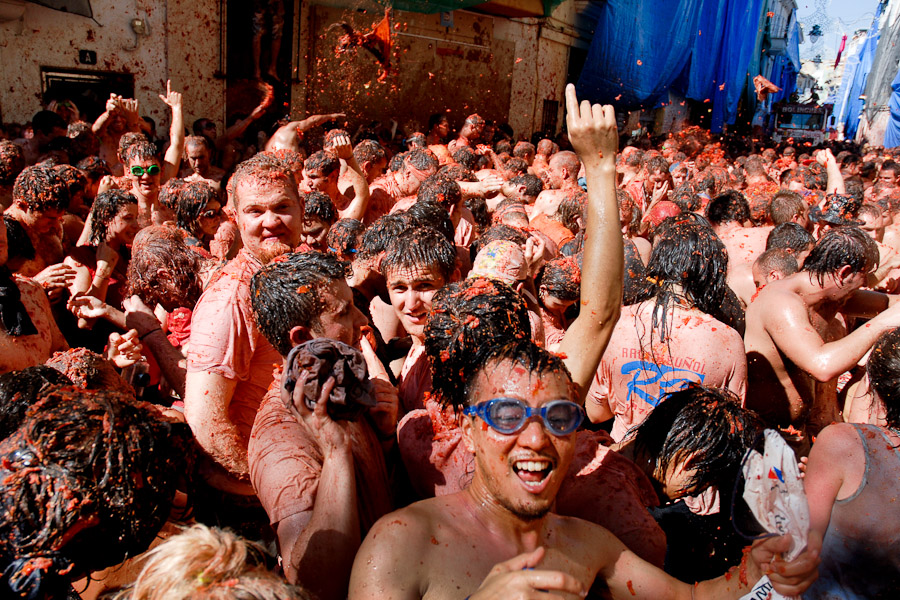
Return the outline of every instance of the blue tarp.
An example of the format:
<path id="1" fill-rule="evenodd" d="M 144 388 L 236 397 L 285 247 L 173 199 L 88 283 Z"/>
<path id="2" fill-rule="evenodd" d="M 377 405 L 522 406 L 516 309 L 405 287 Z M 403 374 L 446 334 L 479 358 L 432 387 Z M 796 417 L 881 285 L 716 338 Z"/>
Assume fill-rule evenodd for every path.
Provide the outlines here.
<path id="1" fill-rule="evenodd" d="M 871 26 L 864 41 L 861 46 L 857 58 L 857 63 L 853 73 L 852 79 L 843 98 L 842 113 L 838 123 L 844 122 L 844 139 L 851 139 L 855 138 L 859 123 L 859 118 L 865 102 L 861 97 L 865 92 L 868 75 L 872 67 L 874 60 L 880 35 L 879 30 L 879 21 L 883 5 L 879 3 Z M 848 76 L 846 69 L 843 78 L 846 82 Z M 847 68 L 851 67 L 848 61 Z"/>
<path id="2" fill-rule="evenodd" d="M 883 144 L 885 148 L 891 148 L 900 146 L 900 68 L 891 85 L 892 93 L 889 102 L 890 116 L 885 133 Z"/>
<path id="3" fill-rule="evenodd" d="M 704 0 L 608 0 L 601 9 L 588 55 L 577 86 L 579 96 L 598 102 L 631 108 L 651 108 L 656 105 L 685 67 L 692 47 L 699 7 Z"/>
<path id="4" fill-rule="evenodd" d="M 671 87 L 696 101 L 712 100 L 713 113 L 712 130 L 720 131 L 724 123 L 733 123 L 742 94 L 749 79 L 757 73 L 748 72 L 754 57 L 759 54 L 759 25 L 765 0 L 607 0 L 601 10 L 589 52 L 577 86 L 579 95 L 594 102 L 608 103 L 624 109 L 652 108 L 667 100 L 666 94 Z"/>

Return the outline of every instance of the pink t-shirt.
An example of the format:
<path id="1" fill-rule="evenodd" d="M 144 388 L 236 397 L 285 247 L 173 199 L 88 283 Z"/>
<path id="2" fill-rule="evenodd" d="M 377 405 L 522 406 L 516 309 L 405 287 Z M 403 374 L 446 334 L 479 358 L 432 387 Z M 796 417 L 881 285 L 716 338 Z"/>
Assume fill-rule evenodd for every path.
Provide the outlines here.
<path id="1" fill-rule="evenodd" d="M 412 348 L 404 362 L 400 375 L 400 383 L 398 387 L 398 392 L 400 404 L 400 417 L 413 410 L 424 408 L 425 395 L 432 390 L 432 377 L 428 358 L 423 344 Z"/>
<path id="2" fill-rule="evenodd" d="M 259 408 L 249 442 L 248 457 L 252 484 L 273 526 L 285 519 L 300 513 L 313 511 L 324 458 L 314 433 L 284 405 L 280 395 L 281 376 L 278 372 Z M 358 513 L 363 534 L 376 520 L 393 509 L 389 480 L 382 449 L 375 433 L 364 417 L 356 421 L 347 423 L 355 469 Z"/>
<path id="3" fill-rule="evenodd" d="M 655 304 L 652 300 L 623 308 L 586 399 L 586 403 L 607 403 L 615 417 L 611 434 L 614 440 L 621 441 L 630 429 L 640 424 L 665 394 L 683 389 L 693 383 L 730 389 L 743 399 L 746 393 L 747 367 L 743 340 L 737 331 L 697 309 L 678 307 L 667 315 L 669 326 L 667 339 L 660 341 L 658 330 L 654 330 L 651 344 L 651 315 Z"/>
<path id="4" fill-rule="evenodd" d="M 262 264 L 244 249 L 220 271 L 217 278 L 202 295 L 193 312 L 187 366 L 187 372 L 205 372 L 217 374 L 237 382 L 228 410 L 230 420 L 235 424 L 244 438 L 249 439 L 257 409 L 271 382 L 273 368 L 282 364 L 282 357 L 258 330 L 253 316 L 250 299 L 250 280 Z"/>

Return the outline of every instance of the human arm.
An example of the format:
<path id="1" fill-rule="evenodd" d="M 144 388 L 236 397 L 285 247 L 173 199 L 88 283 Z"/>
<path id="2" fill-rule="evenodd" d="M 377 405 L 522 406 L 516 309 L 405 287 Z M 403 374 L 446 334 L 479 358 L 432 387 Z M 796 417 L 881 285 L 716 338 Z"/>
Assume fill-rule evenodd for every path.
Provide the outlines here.
<path id="1" fill-rule="evenodd" d="M 122 329 L 126 328 L 125 314 L 119 310 L 102 300 L 90 295 L 84 294 L 70 298 L 67 307 L 78 319 L 78 326 L 82 329 L 90 329 L 97 318 L 102 318 Z"/>
<path id="2" fill-rule="evenodd" d="M 504 180 L 495 174 L 490 174 L 475 182 L 457 181 L 462 193 L 463 199 L 466 199 L 477 196 L 483 196 L 488 197 L 492 196 L 500 191 Z"/>
<path id="3" fill-rule="evenodd" d="M 243 135 L 250 125 L 257 120 L 262 117 L 274 101 L 274 89 L 271 85 L 265 84 L 266 88 L 265 93 L 259 105 L 244 119 L 237 121 L 215 140 L 215 146 L 218 150 L 224 148 L 227 144 Z M 270 150 L 267 146 L 266 150 Z"/>
<path id="4" fill-rule="evenodd" d="M 182 103 L 182 94 L 171 90 L 171 81 L 167 79 L 167 90 L 165 95 L 160 94 L 159 98 L 170 108 L 172 113 L 170 129 L 170 144 L 164 158 L 164 167 L 160 183 L 164 183 L 177 175 L 180 168 L 185 138 L 184 129 Z"/>
<path id="5" fill-rule="evenodd" d="M 243 481 L 247 481 L 249 473 L 246 444 L 237 427 L 229 418 L 228 411 L 237 383 L 236 379 L 231 379 L 217 373 L 206 371 L 188 371 L 185 378 L 184 412 L 186 420 L 201 448 L 214 461 L 232 475 Z"/>
<path id="6" fill-rule="evenodd" d="M 810 452 L 803 481 L 810 513 L 810 529 L 824 536 L 829 524 L 833 506 L 839 496 L 849 497 L 856 489 L 844 490 L 845 482 L 850 471 L 856 470 L 861 474 L 865 468 L 866 456 L 859 436 L 855 427 L 849 424 L 834 424 L 823 429 L 817 437 Z M 856 481 L 854 487 L 858 487 L 860 481 Z"/>
<path id="7" fill-rule="evenodd" d="M 569 327 L 557 351 L 565 357 L 565 362 L 579 391 L 579 397 L 584 400 L 619 315 L 622 301 L 624 273 L 624 252 L 615 191 L 615 156 L 618 145 L 617 128 L 613 106 L 590 105 L 586 100 L 579 107 L 573 85 L 569 84 L 566 91 L 569 139 L 585 166 L 588 196 L 583 264 L 581 278 L 581 302 L 579 316 Z"/>
<path id="8" fill-rule="evenodd" d="M 826 167 L 827 178 L 826 191 L 826 195 L 837 193 L 842 194 L 846 193 L 843 177 L 835 158 L 830 149 L 820 150 L 816 155 L 816 160 L 822 165 Z"/>
<path id="9" fill-rule="evenodd" d="M 776 298 L 771 298 L 769 305 L 773 308 L 763 316 L 765 329 L 780 352 L 799 368 L 821 382 L 828 382 L 853 367 L 873 344 L 881 333 L 891 327 L 900 325 L 900 305 L 896 304 L 841 339 L 826 343 L 810 323 L 807 305 L 795 294 L 781 294 Z"/>
<path id="10" fill-rule="evenodd" d="M 153 311 L 137 296 L 132 296 L 123 301 L 126 327 L 136 330 L 139 338 L 144 346 L 152 353 L 161 370 L 163 376 L 179 397 L 184 398 L 185 392 L 185 369 L 180 363 L 184 358 L 181 352 L 170 343 Z"/>
<path id="11" fill-rule="evenodd" d="M 370 192 L 365 174 L 354 157 L 349 137 L 342 135 L 336 137 L 330 149 L 347 167 L 345 174 L 350 181 L 354 191 L 354 198 L 345 210 L 339 212 L 340 219 L 354 219 L 362 221 L 368 207 Z"/>
<path id="12" fill-rule="evenodd" d="M 296 151 L 299 149 L 299 143 L 301 134 L 317 126 L 333 120 L 347 116 L 343 113 L 332 113 L 321 115 L 313 115 L 303 120 L 297 121 L 293 121 L 279 128 L 272 136 L 267 143 L 265 149 L 267 151 L 273 151 L 279 149 L 288 149 Z"/>
<path id="13" fill-rule="evenodd" d="M 348 430 L 349 421 L 333 421 L 327 412 L 328 398 L 335 384 L 332 377 L 321 387 L 319 399 L 312 411 L 308 410 L 302 397 L 309 372 L 303 371 L 294 388 L 292 403 L 294 416 L 300 419 L 305 429 L 314 435 L 322 455 L 322 463 L 313 510 L 294 515 L 278 523 L 277 532 L 286 576 L 289 582 L 300 584 L 322 600 L 340 600 L 346 597 L 346 583 L 349 579 L 354 557 L 361 541 L 359 520 L 357 512 L 356 481 L 350 434 Z M 282 390 L 283 397 L 288 392 Z"/>
<path id="14" fill-rule="evenodd" d="M 121 98 L 114 94 L 111 94 L 110 98 L 106 101 L 105 110 L 95 121 L 92 125 L 92 130 L 94 134 L 101 135 L 104 131 L 111 115 L 118 109 L 118 100 Z"/>

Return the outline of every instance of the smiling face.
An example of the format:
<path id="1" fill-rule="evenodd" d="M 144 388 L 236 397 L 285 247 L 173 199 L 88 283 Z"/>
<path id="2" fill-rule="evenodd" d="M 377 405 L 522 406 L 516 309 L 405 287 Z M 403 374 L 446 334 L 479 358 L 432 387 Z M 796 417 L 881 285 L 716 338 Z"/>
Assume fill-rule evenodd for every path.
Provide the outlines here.
<path id="1" fill-rule="evenodd" d="M 528 520 L 542 517 L 551 509 L 562 481 L 573 458 L 576 434 L 556 436 L 549 433 L 539 418 L 533 418 L 517 433 L 507 435 L 501 434 L 489 427 L 479 416 L 460 417 L 466 446 L 475 453 L 476 469 L 473 484 L 475 493 L 484 492 L 487 498 L 520 518 Z M 490 361 L 477 375 L 468 402 L 473 405 L 499 397 L 517 398 L 535 409 L 557 399 L 576 401 L 570 378 L 561 370 L 534 372 L 511 360 Z"/>
<path id="2" fill-rule="evenodd" d="M 127 204 L 121 207 L 119 211 L 109 224 L 107 231 L 107 242 L 115 242 L 121 245 L 128 245 L 132 243 L 135 237 L 141 228 L 138 222 L 138 208 L 137 204 Z"/>
<path id="3" fill-rule="evenodd" d="M 264 181 L 249 179 L 241 183 L 236 191 L 237 201 L 236 220 L 244 247 L 255 257 L 264 264 L 276 257 L 289 252 L 299 245 L 302 219 L 302 205 L 295 186 L 290 184 L 287 179 L 276 178 Z"/>
<path id="4" fill-rule="evenodd" d="M 134 192 L 146 198 L 158 194 L 159 190 L 161 173 L 160 166 L 160 161 L 154 158 L 134 158 L 127 163 L 126 172 L 132 180 L 132 188 Z M 136 166 L 141 167 L 144 171 L 142 175 L 137 176 L 132 173 L 132 167 Z M 153 175 L 147 174 L 146 169 L 154 164 L 157 168 L 157 172 Z"/>
<path id="5" fill-rule="evenodd" d="M 424 330 L 432 305 L 433 296 L 446 282 L 444 278 L 436 269 L 423 267 L 401 268 L 385 273 L 391 304 L 397 316 L 407 333 L 420 341 L 424 339 Z"/>

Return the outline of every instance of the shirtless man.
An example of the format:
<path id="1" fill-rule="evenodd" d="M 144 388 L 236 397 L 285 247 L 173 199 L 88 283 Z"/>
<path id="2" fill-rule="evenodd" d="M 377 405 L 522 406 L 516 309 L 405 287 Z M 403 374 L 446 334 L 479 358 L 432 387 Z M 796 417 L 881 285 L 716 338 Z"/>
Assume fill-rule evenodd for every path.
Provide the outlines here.
<path id="1" fill-rule="evenodd" d="M 707 217 L 716 233 L 722 241 L 728 251 L 728 269 L 744 264 L 751 264 L 765 249 L 767 237 L 772 227 L 748 227 L 744 225 L 750 221 L 749 205 L 740 192 L 732 191 L 726 191 L 711 201 L 707 209 Z"/>
<path id="2" fill-rule="evenodd" d="M 803 591 L 815 578 L 817 546 L 788 565 L 772 555 L 787 548 L 788 538 L 771 539 L 749 551 L 743 577 L 725 576 L 693 586 L 681 583 L 637 557 L 607 530 L 590 522 L 551 514 L 558 491 L 575 453 L 575 431 L 583 418 L 571 380 L 561 360 L 527 341 L 497 348 L 483 365 L 472 366 L 465 395 L 452 400 L 459 410 L 464 442 L 475 455 L 474 481 L 462 492 L 420 502 L 381 518 L 364 541 L 353 566 L 349 596 L 351 600 L 377 597 L 390 600 L 428 598 L 440 599 L 539 598 L 549 591 L 561 598 L 583 598 L 596 583 L 598 593 L 605 586 L 614 598 L 739 598 L 767 570 L 780 593 L 794 595 Z M 490 402 L 502 398 L 505 411 L 496 411 Z"/>
<path id="3" fill-rule="evenodd" d="M 202 449 L 218 467 L 206 476 L 210 485 L 229 494 L 251 496 L 255 493 L 249 483 L 247 446 L 257 409 L 272 380 L 272 364 L 281 364 L 280 355 L 260 333 L 253 319 L 250 303 L 250 279 L 257 270 L 277 256 L 289 252 L 299 244 L 303 211 L 295 180 L 282 162 L 267 154 L 260 154 L 238 166 L 229 186 L 230 205 L 240 232 L 243 248 L 204 293 L 194 309 L 186 375 L 185 417 Z"/>
<path id="4" fill-rule="evenodd" d="M 371 195 L 369 207 L 363 220 L 365 224 L 369 225 L 379 217 L 389 213 L 394 204 L 403 198 L 415 195 L 422 182 L 438 170 L 438 160 L 427 150 L 415 149 L 410 151 L 404 156 L 401 168 L 397 171 L 390 171 L 374 181 L 370 187 Z"/>
<path id="5" fill-rule="evenodd" d="M 473 114 L 467 117 L 457 139 L 452 140 L 448 145 L 448 152 L 452 155 L 463 146 L 474 147 L 480 141 L 485 128 L 485 120 L 477 114 Z"/>
<path id="6" fill-rule="evenodd" d="M 537 144 L 535 156 L 531 165 L 531 172 L 541 178 L 546 187 L 547 183 L 546 171 L 549 169 L 549 161 L 552 155 L 558 152 L 559 148 L 552 140 L 546 139 L 542 139 Z"/>
<path id="7" fill-rule="evenodd" d="M 118 155 L 119 141 L 123 134 L 130 132 L 140 132 L 142 120 L 138 116 L 139 105 L 137 100 L 124 98 L 112 93 L 106 103 L 105 112 L 100 115 L 92 125 L 92 131 L 101 139 L 100 156 L 107 164 L 114 175 L 122 175 L 123 167 Z"/>
<path id="8" fill-rule="evenodd" d="M 0 224 L 0 287 L 3 291 L 4 300 L 0 313 L 0 373 L 15 371 L 44 363 L 54 352 L 69 349 L 67 344 L 53 317 L 48 299 L 42 287 L 31 279 L 12 274 L 6 266 L 8 251 L 6 227 Z"/>
<path id="9" fill-rule="evenodd" d="M 878 250 L 873 240 L 858 228 L 842 227 L 829 232 L 820 239 L 798 273 L 768 284 L 746 311 L 747 326 L 744 340 L 748 357 L 748 408 L 755 410 L 771 424 L 785 427 L 790 426 L 814 435 L 825 426 L 840 419 L 836 395 L 836 378 L 855 365 L 874 343 L 880 333 L 900 323 L 900 309 L 895 306 L 894 298 L 874 292 L 859 291 L 878 261 Z M 840 316 L 873 317 L 867 323 L 848 334 Z"/>
<path id="10" fill-rule="evenodd" d="M 69 194 L 64 180 L 51 168 L 33 166 L 25 168 L 16 178 L 13 188 L 13 204 L 4 212 L 23 226 L 36 252 L 34 259 L 26 261 L 18 270 L 19 274 L 45 282 L 41 272 L 60 264 L 64 257 L 62 242 L 60 220 L 69 204 Z"/>
<path id="11" fill-rule="evenodd" d="M 189 166 L 180 175 L 187 181 L 207 181 L 216 191 L 221 191 L 221 182 L 225 175 L 223 170 L 213 165 L 211 161 L 211 145 L 207 138 L 197 135 L 186 137 L 184 147 L 184 154 Z"/>
<path id="12" fill-rule="evenodd" d="M 19 146 L 12 142 L 4 140 L 0 142 L 0 210 L 4 210 L 12 204 L 12 189 L 16 178 L 26 165 L 22 150 Z"/>
<path id="13" fill-rule="evenodd" d="M 550 189 L 544 189 L 539 195 L 535 202 L 531 215 L 532 220 L 542 214 L 548 217 L 556 213 L 560 203 L 566 197 L 581 189 L 577 182 L 580 166 L 578 155 L 570 151 L 558 152 L 550 159 L 547 174 Z"/>
<path id="14" fill-rule="evenodd" d="M 365 173 L 357 162 L 348 136 L 343 133 L 330 137 L 326 136 L 326 150 L 314 153 L 305 162 L 303 168 L 303 179 L 299 187 L 304 191 L 317 191 L 327 194 L 333 201 L 341 218 L 363 220 L 369 204 L 370 192 Z M 342 170 L 350 181 L 353 192 L 352 200 L 339 191 L 338 182 Z"/>
<path id="15" fill-rule="evenodd" d="M 397 394 L 370 345 L 360 335 L 367 318 L 354 306 L 352 293 L 344 278 L 345 267 L 332 255 L 314 252 L 290 254 L 286 259 L 263 267 L 253 278 L 251 286 L 252 307 L 262 332 L 284 358 L 282 374 L 273 381 L 256 417 L 248 449 L 251 479 L 278 537 L 280 554 L 288 581 L 298 583 L 322 600 L 346 599 L 346 587 L 354 557 L 364 536 L 378 518 L 390 511 L 393 505 L 387 466 L 381 440 L 393 438 L 397 414 Z M 332 419 L 326 410 L 328 401 L 321 400 L 314 411 L 308 410 L 301 398 L 303 386 L 296 382 L 292 399 L 284 389 L 284 375 L 296 367 L 287 360 L 291 349 L 307 340 L 326 338 L 362 348 L 377 404 L 355 420 Z"/>

